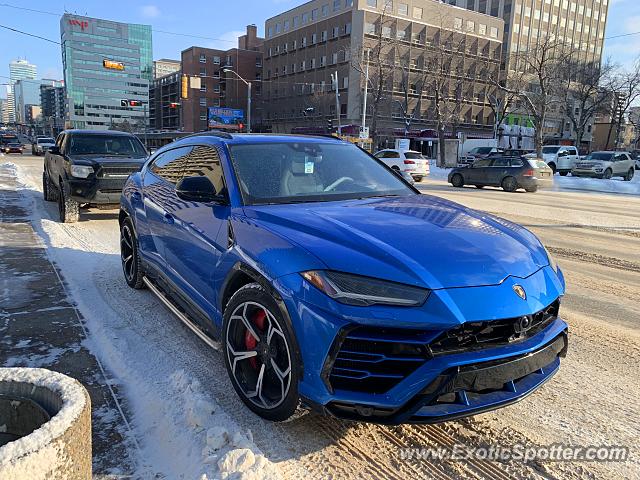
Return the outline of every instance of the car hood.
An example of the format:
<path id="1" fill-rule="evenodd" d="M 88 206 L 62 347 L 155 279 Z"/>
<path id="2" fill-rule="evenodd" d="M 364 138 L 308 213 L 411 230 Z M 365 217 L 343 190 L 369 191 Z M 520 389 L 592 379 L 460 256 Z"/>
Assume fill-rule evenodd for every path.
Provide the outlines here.
<path id="1" fill-rule="evenodd" d="M 87 164 L 107 164 L 120 165 L 118 164 L 127 165 L 136 164 L 142 166 L 148 157 L 142 157 L 138 158 L 125 156 L 120 156 L 116 157 L 112 156 L 88 155 L 69 155 L 69 158 L 75 162 Z"/>
<path id="2" fill-rule="evenodd" d="M 312 203 L 245 207 L 245 214 L 264 228 L 299 245 L 314 255 L 330 269 L 428 287 L 432 289 L 492 285 L 500 284 L 509 276 L 526 278 L 549 263 L 545 250 L 535 236 L 525 228 L 494 216 L 469 209 L 455 203 L 428 195 L 414 195 L 405 197 Z"/>

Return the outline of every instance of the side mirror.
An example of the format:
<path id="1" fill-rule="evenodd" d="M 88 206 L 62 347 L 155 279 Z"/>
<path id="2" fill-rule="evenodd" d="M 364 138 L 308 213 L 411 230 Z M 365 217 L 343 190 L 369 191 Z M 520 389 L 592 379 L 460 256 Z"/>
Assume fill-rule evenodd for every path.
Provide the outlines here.
<path id="1" fill-rule="evenodd" d="M 53 146 L 48 149 L 48 152 L 54 155 L 60 155 L 60 150 L 58 146 Z"/>
<path id="2" fill-rule="evenodd" d="M 205 176 L 193 176 L 182 178 L 176 186 L 176 193 L 179 198 L 186 201 L 206 202 L 223 201 L 223 197 L 217 194 L 215 187 L 209 178 Z"/>

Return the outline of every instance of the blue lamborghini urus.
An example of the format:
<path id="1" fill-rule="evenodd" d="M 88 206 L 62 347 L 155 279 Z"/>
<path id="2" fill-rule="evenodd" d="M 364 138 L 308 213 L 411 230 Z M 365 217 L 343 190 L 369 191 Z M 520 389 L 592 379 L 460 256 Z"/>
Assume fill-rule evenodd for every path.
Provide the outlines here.
<path id="1" fill-rule="evenodd" d="M 567 349 L 567 325 L 558 314 L 565 287 L 564 275 L 539 240 L 525 228 L 505 220 L 433 196 L 422 195 L 386 165 L 355 146 L 334 138 L 266 135 L 240 135 L 210 132 L 186 137 L 160 149 L 126 182 L 121 201 L 120 224 L 122 265 L 127 284 L 134 288 L 149 288 L 190 329 L 212 347 L 221 348 L 231 382 L 242 401 L 259 416 L 276 421 L 286 420 L 301 405 L 341 418 L 393 424 L 441 422 L 495 409 L 519 401 L 540 387 L 556 373 Z"/>

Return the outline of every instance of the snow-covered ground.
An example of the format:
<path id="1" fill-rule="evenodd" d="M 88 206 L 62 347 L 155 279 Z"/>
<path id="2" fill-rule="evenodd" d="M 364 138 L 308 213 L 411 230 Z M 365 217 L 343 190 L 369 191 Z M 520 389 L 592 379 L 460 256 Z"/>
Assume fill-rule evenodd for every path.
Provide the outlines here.
<path id="1" fill-rule="evenodd" d="M 605 193 L 640 195 L 640 171 L 636 171 L 636 174 L 630 182 L 625 181 L 621 178 L 614 178 L 609 180 L 593 178 L 584 178 L 574 177 L 570 175 L 563 177 L 559 175 L 554 175 L 554 185 L 553 190 L 560 191 L 589 191 Z M 442 180 L 446 181 L 449 173 L 452 169 L 440 168 L 432 164 L 430 168 L 430 174 L 428 178 L 434 180 Z"/>

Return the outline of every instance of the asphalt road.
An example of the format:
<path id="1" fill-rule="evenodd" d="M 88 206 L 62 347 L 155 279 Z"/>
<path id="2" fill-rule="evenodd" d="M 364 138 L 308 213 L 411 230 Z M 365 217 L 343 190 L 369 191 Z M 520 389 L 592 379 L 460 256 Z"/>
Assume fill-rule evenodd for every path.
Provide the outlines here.
<path id="1" fill-rule="evenodd" d="M 170 321 L 155 299 L 130 292 L 122 282 L 117 251 L 117 225 L 114 214 L 95 210 L 83 214 L 83 222 L 70 226 L 44 223 L 55 249 L 76 252 L 80 261 L 84 253 L 99 252 L 107 255 L 88 279 L 104 292 L 103 317 L 122 318 L 123 326 L 114 332 L 146 332 L 139 336 L 131 334 L 125 338 L 131 349 L 145 350 L 152 359 L 159 347 L 172 350 L 171 362 L 199 380 L 238 424 L 253 431 L 256 444 L 281 470 L 284 477 L 297 478 L 302 470 L 307 478 L 611 478 L 640 478 L 640 408 L 637 401 L 640 391 L 640 199 L 632 196 L 549 191 L 508 193 L 493 189 L 454 188 L 441 181 L 426 180 L 418 186 L 423 193 L 436 195 L 516 221 L 536 233 L 556 257 L 567 278 L 568 290 L 560 312 L 570 325 L 570 350 L 557 376 L 535 394 L 512 406 L 465 420 L 440 425 L 387 427 L 336 421 L 312 415 L 284 425 L 265 424 L 244 409 L 224 379 L 220 360 Z M 511 460 L 497 462 L 403 461 L 398 458 L 398 448 L 464 445 L 469 448 L 497 445 L 505 447 L 519 445 L 540 446 L 558 443 L 576 445 L 622 445 L 631 448 L 631 458 L 624 462 L 554 462 L 536 461 L 527 465 Z M 31 185 L 34 207 L 46 218 L 55 218 L 55 206 L 45 204 L 36 188 L 42 171 L 42 157 L 12 155 L 0 159 L 16 163 Z M 130 307 L 143 299 L 161 327 L 149 328 L 151 318 Z M 72 265 L 58 265 L 70 284 L 78 283 Z M 128 364 L 127 374 L 145 379 L 146 371 L 139 372 L 137 363 Z M 76 288 L 76 295 L 83 295 L 83 288 Z M 108 321 L 102 321 L 109 333 Z"/>

